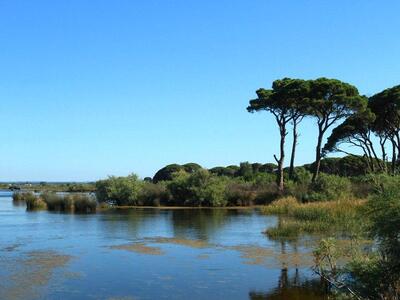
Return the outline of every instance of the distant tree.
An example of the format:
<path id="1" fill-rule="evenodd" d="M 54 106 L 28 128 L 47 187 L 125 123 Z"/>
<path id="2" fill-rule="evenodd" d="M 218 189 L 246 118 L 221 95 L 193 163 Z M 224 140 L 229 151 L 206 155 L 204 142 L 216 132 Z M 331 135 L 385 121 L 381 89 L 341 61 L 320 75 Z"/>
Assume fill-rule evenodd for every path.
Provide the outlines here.
<path id="1" fill-rule="evenodd" d="M 153 182 L 156 183 L 160 181 L 168 181 L 173 179 L 173 174 L 180 171 L 185 171 L 183 166 L 182 166 L 178 164 L 170 164 L 157 171 L 153 178 Z"/>
<path id="2" fill-rule="evenodd" d="M 280 138 L 280 154 L 278 159 L 275 154 L 274 157 L 278 164 L 277 181 L 278 187 L 280 191 L 284 191 L 284 173 L 283 169 L 285 154 L 285 140 L 287 133 L 286 127 L 288 123 L 292 120 L 292 116 L 289 111 L 288 107 L 285 101 L 280 101 L 277 99 L 276 92 L 277 87 L 274 82 L 272 90 L 260 89 L 256 91 L 257 95 L 257 99 L 251 100 L 247 109 L 250 112 L 260 111 L 264 110 L 270 112 L 274 115 L 276 121 L 279 128 Z"/>
<path id="3" fill-rule="evenodd" d="M 352 115 L 349 117 L 341 124 L 338 127 L 334 128 L 325 145 L 322 151 L 324 155 L 330 152 L 342 152 L 348 155 L 355 155 L 341 148 L 341 144 L 348 144 L 361 149 L 367 161 L 370 171 L 374 173 L 376 164 L 382 171 L 385 171 L 385 160 L 381 161 L 378 157 L 373 144 L 371 137 L 373 133 L 374 123 L 376 118 L 369 108 L 360 113 Z"/>
<path id="4" fill-rule="evenodd" d="M 199 164 L 195 163 L 187 163 L 183 165 L 182 166 L 186 172 L 191 173 L 193 173 L 198 170 L 202 169 L 202 168 Z"/>
<path id="5" fill-rule="evenodd" d="M 367 106 L 367 98 L 360 95 L 356 87 L 347 83 L 334 79 L 320 78 L 318 79 L 309 81 L 310 85 L 309 99 L 310 107 L 309 114 L 317 119 L 318 131 L 318 135 L 316 148 L 315 167 L 312 180 L 314 183 L 317 178 L 320 170 L 320 164 L 322 156 L 322 144 L 324 135 L 329 128 L 338 121 L 355 113 L 365 110 Z"/>
<path id="6" fill-rule="evenodd" d="M 291 158 L 291 173 L 293 173 L 295 154 L 295 150 L 297 143 L 298 134 L 297 133 L 297 126 L 306 113 L 307 104 L 303 101 L 308 95 L 308 85 L 307 81 L 297 79 L 283 78 L 285 79 L 273 81 L 272 89 L 260 89 L 256 91 L 258 98 L 251 101 L 247 109 L 250 112 L 260 111 L 264 110 L 273 114 L 278 126 L 280 134 L 280 154 L 278 159 L 275 154 L 274 157 L 278 165 L 278 176 L 277 181 L 280 192 L 284 190 L 284 173 L 283 169 L 285 156 L 285 140 L 287 133 L 287 124 L 293 123 L 293 140 Z"/>
<path id="7" fill-rule="evenodd" d="M 390 140 L 392 147 L 392 172 L 394 173 L 400 159 L 400 84 L 391 88 L 386 89 L 383 91 L 374 95 L 370 98 L 369 105 L 376 116 L 376 120 L 374 126 L 374 131 L 379 137 L 382 150 L 384 152 L 384 147 L 386 140 Z"/>
<path id="8" fill-rule="evenodd" d="M 248 162 L 241 162 L 239 167 L 238 176 L 244 177 L 244 178 L 248 179 L 252 177 L 253 175 L 253 169 L 252 165 Z"/>
<path id="9" fill-rule="evenodd" d="M 259 169 L 260 172 L 268 173 L 272 173 L 277 169 L 277 165 L 272 163 L 265 163 L 267 164 L 263 164 Z"/>
<path id="10" fill-rule="evenodd" d="M 221 176 L 234 177 L 238 175 L 239 167 L 237 166 L 232 165 L 227 167 L 222 167 L 220 166 L 209 169 L 209 172 L 218 176 Z"/>

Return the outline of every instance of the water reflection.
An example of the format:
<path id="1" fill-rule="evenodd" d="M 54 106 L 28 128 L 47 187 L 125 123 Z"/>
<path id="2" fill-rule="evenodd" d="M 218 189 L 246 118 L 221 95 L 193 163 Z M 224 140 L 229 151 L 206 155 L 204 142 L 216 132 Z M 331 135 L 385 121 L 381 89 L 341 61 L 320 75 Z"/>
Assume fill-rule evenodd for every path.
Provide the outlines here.
<path id="1" fill-rule="evenodd" d="M 237 215 L 238 212 L 233 210 L 211 209 L 207 209 L 195 210 L 171 210 L 171 220 L 173 228 L 173 232 L 175 236 L 184 237 L 190 237 L 194 239 L 208 240 L 210 236 L 214 235 L 227 221 L 228 217 L 232 216 Z"/>
<path id="2" fill-rule="evenodd" d="M 291 272 L 286 268 L 281 269 L 281 270 L 277 286 L 267 292 L 253 291 L 249 293 L 249 299 L 254 300 L 294 300 L 298 299 L 319 300 L 329 299 L 325 292 L 325 287 L 322 281 L 318 279 L 310 279 L 304 276 L 302 276 L 300 270 L 296 269 Z"/>
<path id="3" fill-rule="evenodd" d="M 170 299 L 172 294 L 174 299 L 265 299 L 325 299 L 320 293 L 318 282 L 314 281 L 306 260 L 311 249 L 296 242 L 273 241 L 262 233 L 267 227 L 276 225 L 277 218 L 263 215 L 254 210 L 211 209 L 135 209 L 102 211 L 94 215 L 57 214 L 44 211 L 27 213 L 24 207 L 14 206 L 10 196 L 0 199 L 0 285 L 0 290 L 13 292 L 13 283 L 5 280 L 16 273 L 6 266 L 17 266 L 28 262 L 35 270 L 41 266 L 36 260 L 23 260 L 30 253 L 47 253 L 44 263 L 48 265 L 48 253 L 54 253 L 61 257 L 72 257 L 59 270 L 71 274 L 82 274 L 77 278 L 61 277 L 54 272 L 47 272 L 41 288 L 47 293 L 45 299 L 102 299 L 127 297 L 141 299 Z M 57 276 L 64 281 L 54 281 Z"/>

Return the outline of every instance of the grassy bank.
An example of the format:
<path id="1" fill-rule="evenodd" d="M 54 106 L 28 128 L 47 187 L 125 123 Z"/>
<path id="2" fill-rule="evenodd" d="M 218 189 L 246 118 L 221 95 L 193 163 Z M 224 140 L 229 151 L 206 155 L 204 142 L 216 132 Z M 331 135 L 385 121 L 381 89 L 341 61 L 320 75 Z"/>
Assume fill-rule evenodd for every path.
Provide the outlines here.
<path id="1" fill-rule="evenodd" d="M 270 238 L 277 239 L 291 239 L 296 238 L 303 234 L 338 234 L 346 236 L 352 236 L 363 232 L 362 211 L 366 201 L 357 199 L 345 199 L 327 202 L 299 203 L 295 197 L 286 197 L 275 201 L 262 209 L 262 213 L 270 215 L 276 215 L 279 217 L 277 227 L 268 228 L 265 232 Z"/>

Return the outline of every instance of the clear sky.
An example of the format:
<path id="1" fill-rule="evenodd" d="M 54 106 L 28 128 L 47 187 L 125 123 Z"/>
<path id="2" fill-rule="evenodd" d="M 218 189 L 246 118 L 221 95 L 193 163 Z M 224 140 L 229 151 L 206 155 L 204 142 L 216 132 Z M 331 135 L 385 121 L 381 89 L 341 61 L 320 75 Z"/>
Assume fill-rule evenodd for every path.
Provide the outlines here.
<path id="1" fill-rule="evenodd" d="M 297 0 L 288 1 L 256 0 L 247 1 L 223 0 L 103 1 L 99 0 L 43 1 L 0 0 L 0 180 L 93 180 L 110 175 L 124 175 L 135 172 L 141 176 L 151 176 L 159 168 L 170 163 L 196 162 L 206 167 L 234 164 L 244 161 L 271 162 L 278 151 L 278 132 L 273 119 L 266 113 L 250 114 L 246 112 L 248 100 L 255 97 L 255 90 L 261 87 L 269 88 L 273 80 L 282 77 L 314 78 L 323 76 L 337 78 L 356 85 L 361 93 L 369 95 L 400 83 L 400 0 L 355 0 L 315 1 Z M 312 119 L 302 124 L 297 164 L 313 161 L 317 130 Z"/>

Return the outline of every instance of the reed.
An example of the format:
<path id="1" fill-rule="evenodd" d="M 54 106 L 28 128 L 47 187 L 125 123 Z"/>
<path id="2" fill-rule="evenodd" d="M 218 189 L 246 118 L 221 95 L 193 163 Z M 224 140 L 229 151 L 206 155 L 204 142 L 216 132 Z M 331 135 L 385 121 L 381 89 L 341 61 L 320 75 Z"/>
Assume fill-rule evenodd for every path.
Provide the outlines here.
<path id="1" fill-rule="evenodd" d="M 299 203 L 294 197 L 286 197 L 273 202 L 272 204 L 263 208 L 262 213 L 270 215 L 279 215 L 277 226 L 268 229 L 264 232 L 271 238 L 278 239 L 296 238 L 303 234 L 334 233 L 348 235 L 352 235 L 362 231 L 362 209 L 366 202 L 365 200 L 347 199 L 335 201 L 325 202 Z"/>

